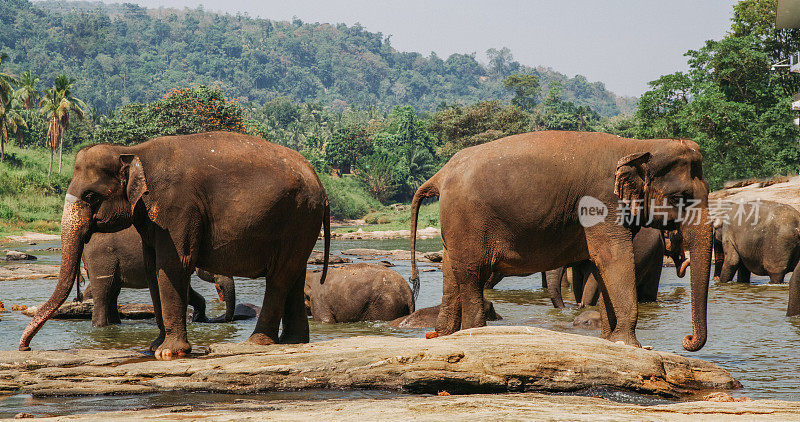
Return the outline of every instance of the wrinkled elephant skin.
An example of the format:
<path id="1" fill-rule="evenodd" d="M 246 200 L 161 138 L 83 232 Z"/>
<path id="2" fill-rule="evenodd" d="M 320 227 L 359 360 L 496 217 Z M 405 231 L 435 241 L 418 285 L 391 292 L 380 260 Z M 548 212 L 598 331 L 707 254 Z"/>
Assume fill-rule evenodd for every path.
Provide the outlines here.
<path id="1" fill-rule="evenodd" d="M 461 150 L 441 169 L 418 189 L 412 201 L 411 248 L 414 257 L 416 224 L 422 198 L 438 196 L 443 252 L 443 299 L 436 330 L 439 335 L 447 335 L 459 330 L 486 325 L 486 316 L 483 307 L 483 288 L 493 273 L 512 275 L 540 272 L 588 259 L 597 267 L 595 274 L 604 298 L 600 303 L 603 339 L 639 346 L 634 331 L 638 317 L 633 250 L 633 235 L 638 227 L 647 226 L 662 230 L 680 229 L 692 257 L 691 286 L 692 333 L 683 339 L 684 348 L 693 352 L 703 347 L 707 337 L 706 312 L 712 239 L 712 229 L 708 217 L 708 185 L 702 175 L 702 157 L 698 144 L 687 140 L 632 140 L 608 134 L 560 131 L 542 131 L 511 136 Z M 695 202 L 693 218 L 682 219 L 680 204 Z M 418 281 L 416 265 L 412 259 L 412 281 Z"/>
<path id="2" fill-rule="evenodd" d="M 145 271 L 160 333 L 150 346 L 157 359 L 171 359 L 192 351 L 185 330 L 190 275 L 198 267 L 215 274 L 252 278 L 263 277 L 267 280 L 262 310 L 249 341 L 260 344 L 309 342 L 308 322 L 303 302 L 303 287 L 307 260 L 323 225 L 325 230 L 325 255 L 322 279 L 327 268 L 330 238 L 329 208 L 324 188 L 310 164 L 297 152 L 253 136 L 227 132 L 208 132 L 196 134 L 156 138 L 133 146 L 103 144 L 84 147 L 76 156 L 72 180 L 67 190 L 61 226 L 62 240 L 61 269 L 54 293 L 33 318 L 20 339 L 20 350 L 28 350 L 31 339 L 51 315 L 66 299 L 75 281 L 84 245 L 93 233 L 117 232 L 133 225 L 142 238 Z"/>

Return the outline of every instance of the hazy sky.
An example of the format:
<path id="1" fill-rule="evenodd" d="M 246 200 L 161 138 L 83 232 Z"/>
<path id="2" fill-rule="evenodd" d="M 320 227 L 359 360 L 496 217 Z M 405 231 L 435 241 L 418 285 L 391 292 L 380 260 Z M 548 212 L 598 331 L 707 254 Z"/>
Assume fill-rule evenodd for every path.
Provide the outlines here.
<path id="1" fill-rule="evenodd" d="M 491 0 L 476 1 L 472 0 L 285 0 L 281 1 L 209 0 L 126 0 L 148 7 L 195 7 L 202 4 L 205 9 L 234 13 L 246 11 L 249 15 L 278 20 L 291 20 L 294 15 L 306 22 L 359 23 L 370 31 L 391 35 L 391 44 L 400 51 L 416 51 L 427 55 L 432 51 L 444 58 L 453 53 L 477 53 L 480 60 L 485 61 L 485 51 L 492 47 L 510 47 L 516 60 L 526 65 L 544 65 L 571 76 L 581 73 L 591 81 L 603 81 L 610 90 L 623 95 L 639 95 L 647 89 L 647 83 L 663 74 L 686 69 L 686 59 L 683 55 L 687 50 L 700 48 L 706 39 L 720 39 L 729 28 L 734 0 Z M 102 0 L 108 3 L 119 1 Z"/>

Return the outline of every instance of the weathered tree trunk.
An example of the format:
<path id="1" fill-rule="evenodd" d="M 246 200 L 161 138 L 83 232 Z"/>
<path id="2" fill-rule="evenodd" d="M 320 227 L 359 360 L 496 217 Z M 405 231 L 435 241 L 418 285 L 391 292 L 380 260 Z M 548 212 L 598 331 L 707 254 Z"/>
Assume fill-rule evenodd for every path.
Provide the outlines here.
<path id="1" fill-rule="evenodd" d="M 212 344 L 210 354 L 201 359 L 183 359 L 172 361 L 143 361 L 138 353 L 121 351 L 24 352 L 0 352 L 0 384 L 7 390 L 43 395 L 125 394 L 176 390 L 245 393 L 301 389 L 374 389 L 403 390 L 418 393 L 436 393 L 443 390 L 454 393 L 545 391 L 574 391 L 592 387 L 601 387 L 669 397 L 687 396 L 705 390 L 723 390 L 741 387 L 727 371 L 711 363 L 670 353 L 647 350 L 610 342 L 598 338 L 557 332 L 531 327 L 494 326 L 459 331 L 451 335 L 433 339 L 374 336 L 345 338 L 307 344 L 260 346 L 245 344 Z"/>
<path id="2" fill-rule="evenodd" d="M 59 174 L 61 173 L 62 165 L 63 142 L 63 134 L 58 138 L 60 138 L 59 143 L 59 166 L 58 170 Z"/>

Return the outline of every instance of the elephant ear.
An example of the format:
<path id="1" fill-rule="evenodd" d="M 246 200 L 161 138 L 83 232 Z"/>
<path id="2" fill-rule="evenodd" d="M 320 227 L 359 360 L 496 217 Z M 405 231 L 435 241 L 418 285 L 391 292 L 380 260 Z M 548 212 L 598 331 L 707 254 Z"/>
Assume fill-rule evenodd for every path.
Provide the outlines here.
<path id="1" fill-rule="evenodd" d="M 147 193 L 148 189 L 143 167 L 139 158 L 132 154 L 124 154 L 119 157 L 122 164 L 122 172 L 127 172 L 127 177 L 126 194 L 131 205 L 131 212 L 135 209 L 136 205 L 143 195 Z"/>
<path id="2" fill-rule="evenodd" d="M 615 178 L 614 192 L 627 206 L 631 208 L 631 214 L 636 215 L 641 209 L 635 206 L 636 201 L 644 207 L 647 207 L 647 201 L 649 196 L 650 180 L 649 168 L 647 164 L 652 156 L 649 152 L 631 154 L 621 158 L 617 163 Z"/>

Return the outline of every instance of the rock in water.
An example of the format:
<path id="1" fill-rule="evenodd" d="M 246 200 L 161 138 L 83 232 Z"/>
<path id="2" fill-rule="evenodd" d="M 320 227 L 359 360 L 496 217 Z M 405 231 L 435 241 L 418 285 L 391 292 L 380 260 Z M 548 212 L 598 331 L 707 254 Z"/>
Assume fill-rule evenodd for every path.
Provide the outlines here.
<path id="1" fill-rule="evenodd" d="M 134 320 L 154 318 L 155 314 L 153 305 L 143 304 L 123 304 L 118 306 L 118 311 L 121 318 Z"/>
<path id="2" fill-rule="evenodd" d="M 261 309 L 260 307 L 251 303 L 241 303 L 236 305 L 234 312 L 234 320 L 243 320 L 257 318 L 260 313 Z"/>
<path id="3" fill-rule="evenodd" d="M 38 258 L 35 256 L 24 252 L 12 250 L 7 250 L 5 258 L 6 261 L 22 261 L 35 260 Z"/>
<path id="4" fill-rule="evenodd" d="M 90 299 L 82 302 L 66 302 L 54 313 L 51 319 L 91 319 L 93 307 L 93 303 Z M 39 306 L 33 306 L 21 311 L 24 315 L 32 317 L 36 314 Z"/>
<path id="5" fill-rule="evenodd" d="M 430 252 L 424 253 L 424 257 L 430 261 L 433 262 L 437 263 L 442 261 L 443 257 L 443 250 L 439 250 L 441 251 L 434 252 Z"/>

